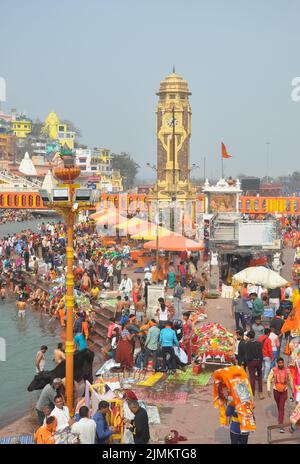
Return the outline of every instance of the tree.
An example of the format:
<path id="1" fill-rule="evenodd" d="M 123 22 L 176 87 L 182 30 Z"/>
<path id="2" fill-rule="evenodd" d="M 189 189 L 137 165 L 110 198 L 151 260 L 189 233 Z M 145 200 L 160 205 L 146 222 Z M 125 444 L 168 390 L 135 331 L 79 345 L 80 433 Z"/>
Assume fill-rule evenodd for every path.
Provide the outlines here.
<path id="1" fill-rule="evenodd" d="M 65 124 L 67 125 L 67 129 L 68 131 L 72 131 L 76 133 L 76 135 L 78 138 L 82 137 L 81 130 L 75 126 L 75 125 L 72 121 L 68 120 L 60 120 L 61 124 Z"/>
<path id="2" fill-rule="evenodd" d="M 36 120 L 32 122 L 32 130 L 30 134 L 31 137 L 41 137 L 41 131 L 43 126 L 43 122 L 38 119 L 36 119 Z"/>
<path id="3" fill-rule="evenodd" d="M 123 181 L 124 190 L 128 190 L 134 186 L 135 179 L 138 172 L 140 166 L 132 159 L 130 154 L 125 152 L 121 152 L 121 154 L 112 154 L 111 166 L 115 170 L 119 170 Z"/>

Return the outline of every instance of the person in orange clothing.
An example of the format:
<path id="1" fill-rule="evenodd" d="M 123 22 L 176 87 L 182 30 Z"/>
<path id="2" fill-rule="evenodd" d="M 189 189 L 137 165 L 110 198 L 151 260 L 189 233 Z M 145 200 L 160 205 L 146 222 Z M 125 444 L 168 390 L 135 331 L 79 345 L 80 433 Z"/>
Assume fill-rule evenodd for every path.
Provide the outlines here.
<path id="1" fill-rule="evenodd" d="M 85 315 L 82 322 L 82 333 L 84 334 L 86 341 L 88 338 L 89 334 L 88 327 L 88 323 L 87 316 Z"/>
<path id="2" fill-rule="evenodd" d="M 157 322 L 153 319 L 152 319 L 140 327 L 140 330 L 139 335 L 147 335 L 149 328 L 157 324 Z"/>
<path id="3" fill-rule="evenodd" d="M 55 441 L 54 434 L 56 430 L 56 426 L 57 422 L 55 417 L 51 416 L 48 416 L 46 420 L 46 424 L 38 428 L 34 435 L 34 442 L 37 444 L 43 444 L 41 445 L 50 444 L 55 444 Z"/>
<path id="4" fill-rule="evenodd" d="M 65 327 L 65 322 L 64 317 L 65 319 L 65 314 L 64 305 L 61 305 L 61 303 L 58 309 L 58 312 L 60 320 L 60 323 L 61 327 Z"/>
<path id="5" fill-rule="evenodd" d="M 249 284 L 245 283 L 244 283 L 241 291 L 241 295 L 243 300 L 247 300 L 248 298 L 248 294 L 247 285 Z"/>

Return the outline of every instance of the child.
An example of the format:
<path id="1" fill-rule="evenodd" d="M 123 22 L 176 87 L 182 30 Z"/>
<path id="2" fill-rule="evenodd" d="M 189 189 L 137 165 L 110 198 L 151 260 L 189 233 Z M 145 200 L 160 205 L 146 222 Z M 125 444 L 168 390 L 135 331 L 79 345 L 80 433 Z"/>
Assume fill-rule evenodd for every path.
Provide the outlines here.
<path id="1" fill-rule="evenodd" d="M 191 292 L 191 299 L 194 300 L 195 300 L 197 289 L 198 286 L 195 277 L 192 277 L 192 278 L 188 285 L 189 285 Z"/>

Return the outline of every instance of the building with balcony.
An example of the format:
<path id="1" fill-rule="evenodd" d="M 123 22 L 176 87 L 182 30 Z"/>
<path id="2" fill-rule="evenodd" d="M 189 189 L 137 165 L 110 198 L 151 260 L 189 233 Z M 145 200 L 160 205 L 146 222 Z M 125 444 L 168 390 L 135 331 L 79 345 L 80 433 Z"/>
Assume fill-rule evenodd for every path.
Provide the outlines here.
<path id="1" fill-rule="evenodd" d="M 76 156 L 76 163 L 80 166 L 82 174 L 82 180 L 84 183 L 84 177 L 89 184 L 89 179 L 93 175 L 95 179 L 91 183 L 101 191 L 108 192 L 118 192 L 123 191 L 122 179 L 119 171 L 114 171 L 111 166 L 112 157 L 109 149 L 101 148 L 89 148 L 85 149 L 81 148 L 75 150 Z M 100 178 L 98 182 L 95 181 L 96 177 Z"/>
<path id="2" fill-rule="evenodd" d="M 30 119 L 23 116 L 22 115 L 18 116 L 14 115 L 12 118 L 11 123 L 11 128 L 12 132 L 16 137 L 21 138 L 25 138 L 31 133 L 32 127 L 32 123 Z"/>
<path id="3" fill-rule="evenodd" d="M 76 134 L 76 133 L 77 132 L 68 130 L 68 128 L 67 124 L 59 124 L 58 129 L 57 138 L 61 146 L 67 145 L 72 151 L 74 149 L 74 145 Z"/>

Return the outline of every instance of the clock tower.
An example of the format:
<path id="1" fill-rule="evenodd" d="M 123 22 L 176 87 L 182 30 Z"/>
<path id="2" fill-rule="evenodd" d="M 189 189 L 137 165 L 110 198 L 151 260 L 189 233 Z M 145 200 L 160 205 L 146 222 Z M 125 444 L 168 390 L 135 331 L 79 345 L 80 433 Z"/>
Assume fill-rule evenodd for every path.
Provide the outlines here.
<path id="1" fill-rule="evenodd" d="M 180 76 L 174 71 L 161 82 L 159 90 L 157 94 L 159 98 L 156 111 L 157 119 L 157 181 L 156 190 L 159 200 L 171 201 L 175 199 L 181 203 L 187 200 L 194 200 L 196 195 L 195 189 L 190 183 L 190 148 L 191 126 L 191 109 L 189 101 L 190 92 L 188 87 L 188 83 Z"/>

